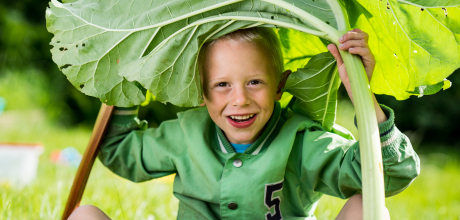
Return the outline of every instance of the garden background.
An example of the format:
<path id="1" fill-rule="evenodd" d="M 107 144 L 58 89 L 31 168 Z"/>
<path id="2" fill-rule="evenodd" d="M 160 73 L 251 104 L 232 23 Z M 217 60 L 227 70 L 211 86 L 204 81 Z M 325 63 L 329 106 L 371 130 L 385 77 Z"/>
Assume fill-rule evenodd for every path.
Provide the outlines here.
<path id="1" fill-rule="evenodd" d="M 0 115 L 0 142 L 41 143 L 45 150 L 40 159 L 37 176 L 33 184 L 20 188 L 6 182 L 0 182 L 0 219 L 60 219 L 76 169 L 72 166 L 52 162 L 52 153 L 71 146 L 83 154 L 89 139 L 100 105 L 100 101 L 82 94 L 70 84 L 52 61 L 49 42 L 53 35 L 47 32 L 45 22 L 45 10 L 49 0 L 0 1 L 0 96 L 6 100 L 6 108 Z M 460 69 L 448 78 L 453 84 L 451 88 L 432 96 L 415 97 L 402 101 L 397 101 L 392 97 L 377 95 L 378 101 L 394 109 L 398 128 L 408 136 L 421 159 L 421 173 L 409 188 L 398 195 L 386 199 L 386 205 L 390 212 L 392 219 L 460 219 L 460 187 L 457 186 L 460 181 L 460 169 L 459 165 L 460 151 L 460 126 Z M 99 207 L 114 219 L 175 219 L 178 201 L 172 195 L 172 177 L 136 184 L 116 176 L 96 161 L 81 204 L 92 204 Z M 150 126 L 154 127 L 163 120 L 175 118 L 174 112 L 182 109 L 169 105 L 153 102 L 140 110 L 140 118 L 148 120 Z M 357 131 L 353 124 L 354 110 L 342 87 L 340 93 L 338 123 L 352 131 L 356 137 Z M 324 195 L 316 212 L 318 219 L 332 219 L 337 215 L 345 201 Z"/>

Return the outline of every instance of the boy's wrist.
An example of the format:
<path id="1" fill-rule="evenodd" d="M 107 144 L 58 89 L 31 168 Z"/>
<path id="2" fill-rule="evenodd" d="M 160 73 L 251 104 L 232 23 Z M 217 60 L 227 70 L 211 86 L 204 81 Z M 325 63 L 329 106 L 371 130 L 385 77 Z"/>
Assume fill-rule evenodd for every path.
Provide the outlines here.
<path id="1" fill-rule="evenodd" d="M 384 122 L 388 120 L 388 118 L 386 114 L 384 112 L 380 106 L 380 105 L 377 101 L 374 94 L 372 92 L 372 94 L 374 105 L 375 110 L 376 114 L 377 121 L 379 124 Z"/>
<path id="2" fill-rule="evenodd" d="M 382 126 L 386 127 L 391 126 L 394 122 L 394 113 L 392 109 L 382 104 L 378 104 L 378 102 L 376 108 L 375 106 L 376 112 L 378 111 L 383 115 L 384 119 L 385 120 L 381 121 L 378 120 L 378 122 L 379 130 Z M 358 128 L 356 114 L 354 117 L 354 123 L 357 128 Z"/>

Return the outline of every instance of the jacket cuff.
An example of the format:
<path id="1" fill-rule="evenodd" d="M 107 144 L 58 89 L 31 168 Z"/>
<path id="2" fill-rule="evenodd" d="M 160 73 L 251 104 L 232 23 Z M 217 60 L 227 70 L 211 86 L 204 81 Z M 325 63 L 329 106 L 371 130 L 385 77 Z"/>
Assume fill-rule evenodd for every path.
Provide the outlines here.
<path id="1" fill-rule="evenodd" d="M 381 145 L 382 149 L 382 158 L 384 159 L 392 157 L 397 154 L 397 148 L 398 146 L 394 143 L 398 136 L 396 133 L 397 133 L 397 128 L 395 127 L 394 120 L 394 111 L 390 108 L 384 105 L 380 104 L 381 107 L 388 119 L 387 120 L 383 122 L 378 124 L 380 136 Z"/>
<path id="2" fill-rule="evenodd" d="M 112 115 L 111 123 L 113 124 L 120 125 L 124 125 L 132 123 L 134 121 L 138 120 L 137 118 L 139 107 L 140 106 L 135 106 L 131 107 L 115 107 L 114 111 Z"/>
<path id="3" fill-rule="evenodd" d="M 384 159 L 392 157 L 396 155 L 397 147 L 394 143 L 398 136 L 396 133 L 397 129 L 395 128 L 394 121 L 395 116 L 394 115 L 394 111 L 390 108 L 382 104 L 379 104 L 388 119 L 387 120 L 383 122 L 378 124 L 379 131 L 380 135 L 380 139 L 382 150 L 382 158 Z M 357 126 L 357 122 L 356 117 L 355 115 L 354 121 L 356 128 Z"/>
<path id="4" fill-rule="evenodd" d="M 390 108 L 382 104 L 379 104 L 382 110 L 385 114 L 387 116 L 387 120 L 383 122 L 378 124 L 380 134 L 380 138 L 381 137 L 386 134 L 383 134 L 388 131 L 391 131 L 393 126 L 394 126 L 394 111 Z M 356 114 L 354 117 L 354 121 L 355 127 L 357 127 L 358 129 Z"/>

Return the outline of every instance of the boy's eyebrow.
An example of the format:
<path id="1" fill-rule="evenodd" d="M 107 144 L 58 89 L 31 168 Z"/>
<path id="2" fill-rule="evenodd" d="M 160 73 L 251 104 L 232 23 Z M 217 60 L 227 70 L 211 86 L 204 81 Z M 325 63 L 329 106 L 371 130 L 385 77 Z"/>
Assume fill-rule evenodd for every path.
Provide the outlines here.
<path id="1" fill-rule="evenodd" d="M 257 73 L 249 75 L 250 77 L 261 76 L 268 76 L 268 74 L 266 73 Z"/>
<path id="2" fill-rule="evenodd" d="M 267 77 L 268 75 L 269 74 L 261 73 L 253 73 L 255 74 L 250 74 L 247 76 L 252 77 Z M 212 83 L 216 81 L 219 81 L 227 79 L 227 76 L 222 76 L 224 77 L 219 77 L 208 80 L 209 83 Z"/>
<path id="3" fill-rule="evenodd" d="M 205 80 L 209 83 L 213 83 L 217 81 L 220 81 L 225 80 L 226 77 L 219 77 L 217 78 L 216 78 Z"/>

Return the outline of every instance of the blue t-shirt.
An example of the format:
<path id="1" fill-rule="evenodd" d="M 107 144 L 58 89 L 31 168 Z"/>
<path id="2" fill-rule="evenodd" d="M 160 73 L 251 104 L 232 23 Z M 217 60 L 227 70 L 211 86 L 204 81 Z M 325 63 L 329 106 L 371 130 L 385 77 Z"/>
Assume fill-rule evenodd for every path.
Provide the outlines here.
<path id="1" fill-rule="evenodd" d="M 237 153 L 242 153 L 253 144 L 238 144 L 230 143 L 233 147 Z"/>

